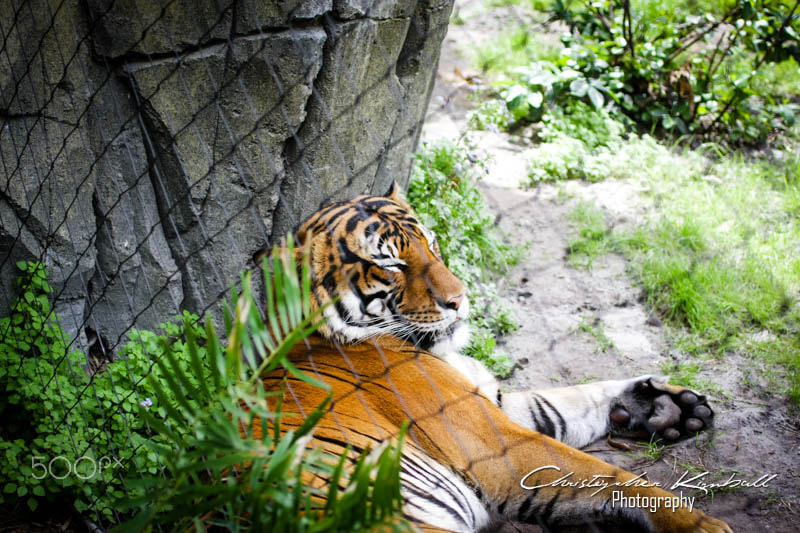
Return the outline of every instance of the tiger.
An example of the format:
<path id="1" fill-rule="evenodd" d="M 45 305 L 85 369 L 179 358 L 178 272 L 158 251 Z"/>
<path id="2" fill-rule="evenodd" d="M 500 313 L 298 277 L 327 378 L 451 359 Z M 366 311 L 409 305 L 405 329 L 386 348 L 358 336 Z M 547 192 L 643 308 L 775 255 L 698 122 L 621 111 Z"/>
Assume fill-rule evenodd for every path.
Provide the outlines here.
<path id="1" fill-rule="evenodd" d="M 325 321 L 316 333 L 294 347 L 288 357 L 298 370 L 328 385 L 334 397 L 314 431 L 312 445 L 334 455 L 362 453 L 397 438 L 405 422 L 409 424 L 400 464 L 404 517 L 422 531 L 478 531 L 503 521 L 555 526 L 593 523 L 616 524 L 657 532 L 731 532 L 729 525 L 696 509 L 644 508 L 618 503 L 643 498 L 672 498 L 672 494 L 634 474 L 578 450 L 610 432 L 625 435 L 647 435 L 672 441 L 691 436 L 713 424 L 713 413 L 704 396 L 651 375 L 538 391 L 502 392 L 495 378 L 482 363 L 461 353 L 469 341 L 469 302 L 464 283 L 446 267 L 435 234 L 422 225 L 395 182 L 383 196 L 364 195 L 329 205 L 310 216 L 296 232 L 297 262 L 305 249 L 311 276 L 311 310 L 322 309 Z M 261 378 L 266 389 L 283 395 L 283 406 L 296 414 L 283 416 L 281 431 L 301 426 L 303 417 L 323 402 L 328 392 L 279 367 Z M 606 484 L 604 489 L 579 487 L 588 480 Z M 314 478 L 313 482 L 323 487 L 329 480 Z"/>

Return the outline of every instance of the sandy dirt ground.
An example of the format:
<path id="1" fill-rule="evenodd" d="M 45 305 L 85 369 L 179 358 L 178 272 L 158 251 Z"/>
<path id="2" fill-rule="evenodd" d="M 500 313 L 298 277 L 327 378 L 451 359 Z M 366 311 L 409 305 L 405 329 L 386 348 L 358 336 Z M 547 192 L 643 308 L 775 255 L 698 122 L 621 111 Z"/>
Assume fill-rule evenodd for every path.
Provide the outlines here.
<path id="1" fill-rule="evenodd" d="M 501 346 L 518 362 L 514 374 L 502 384 L 507 390 L 537 389 L 660 372 L 664 362 L 692 360 L 670 344 L 670 332 L 643 304 L 643 294 L 628 275 L 626 259 L 613 254 L 596 260 L 591 269 L 573 268 L 566 259 L 566 245 L 575 232 L 566 215 L 580 200 L 590 200 L 603 209 L 611 225 L 628 225 L 640 220 L 648 205 L 633 183 L 611 179 L 595 184 L 577 182 L 542 184 L 533 189 L 522 188 L 526 176 L 524 150 L 518 139 L 504 133 L 479 132 L 476 137 L 479 147 L 493 156 L 482 189 L 511 243 L 530 246 L 526 259 L 503 280 L 502 297 L 515 311 L 521 329 L 501 340 Z M 706 471 L 710 473 L 703 480 L 721 482 L 735 474 L 738 479 L 753 479 L 765 474 L 778 474 L 765 488 L 726 489 L 707 495 L 693 491 L 697 507 L 728 522 L 735 531 L 800 532 L 800 431 L 797 418 L 781 395 L 772 395 L 746 354 L 734 354 L 704 367 L 699 376 L 717 385 L 720 392 L 709 395 L 716 415 L 715 427 L 696 438 L 667 447 L 659 454 L 647 454 L 646 447 L 630 442 L 634 451 L 622 451 L 602 440 L 589 446 L 586 451 L 634 472 L 646 472 L 649 479 L 668 487 L 688 470 L 691 475 Z M 485 11 L 480 2 L 456 2 L 464 24 L 449 26 L 423 137 L 429 141 L 443 136 L 455 138 L 465 131 L 467 112 L 476 105 L 469 95 L 483 82 L 468 58 L 470 46 L 500 34 L 522 20 L 533 23 L 513 7 Z M 596 326 L 613 345 L 604 350 L 596 337 L 578 327 L 582 320 Z M 529 530 L 517 524 L 507 526 L 508 531 Z"/>

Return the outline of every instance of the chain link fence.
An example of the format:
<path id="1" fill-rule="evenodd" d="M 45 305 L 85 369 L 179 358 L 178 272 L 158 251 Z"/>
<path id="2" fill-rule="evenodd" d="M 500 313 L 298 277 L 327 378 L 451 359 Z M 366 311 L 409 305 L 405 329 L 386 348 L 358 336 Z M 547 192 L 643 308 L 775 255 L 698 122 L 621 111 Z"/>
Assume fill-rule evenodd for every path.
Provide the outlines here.
<path id="1" fill-rule="evenodd" d="M 100 431 L 67 436 L 64 442 L 34 444 L 46 465 L 54 454 L 101 457 L 96 439 L 117 456 L 142 454 L 131 404 L 153 401 L 139 391 L 154 362 L 140 369 L 128 361 L 139 343 L 146 354 L 148 337 L 136 331 L 155 331 L 186 311 L 201 316 L 209 311 L 221 324 L 221 302 L 257 251 L 272 246 L 318 208 L 361 193 L 384 193 L 393 181 L 407 183 L 452 5 L 450 0 L 263 2 L 252 0 L 11 0 L 0 5 L 0 163 L 0 312 L 5 319 L 2 341 L 23 355 L 20 361 L 6 361 L 5 375 L 41 392 L 48 413 L 39 420 L 56 436 L 73 422 L 84 428 L 100 427 Z M 12 441 L 43 428 L 19 427 L 25 422 L 11 417 L 0 426 L 13 465 L 31 466 Z M 81 511 L 97 524 L 114 523 L 120 516 L 97 505 L 97 495 L 118 496 L 119 483 L 92 492 Z M 31 400 L 24 391 L 11 391 L 3 406 L 5 412 Z M 114 361 L 127 362 L 123 373 L 105 372 Z M 104 372 L 111 375 L 111 387 L 97 385 Z M 131 447 L 128 454 L 117 448 L 121 442 Z"/>
<path id="2" fill-rule="evenodd" d="M 145 443 L 152 432 L 138 416 L 138 406 L 160 409 L 147 378 L 161 379 L 157 358 L 168 345 L 180 347 L 196 318 L 208 314 L 221 327 L 224 302 L 243 271 L 257 266 L 253 256 L 278 243 L 320 207 L 361 194 L 384 194 L 395 180 L 407 189 L 425 120 L 450 117 L 455 137 L 466 120 L 464 106 L 450 106 L 451 99 L 464 99 L 482 83 L 478 73 L 455 72 L 457 83 L 434 85 L 441 46 L 451 20 L 453 0 L 291 0 L 287 2 L 248 0 L 8 0 L 0 4 L 0 164 L 0 345 L 5 362 L 0 375 L 8 393 L 0 401 L 0 470 L 10 478 L 0 489 L 14 505 L 35 511 L 48 501 L 48 513 L 82 516 L 86 530 L 101 531 L 129 517 L 113 504 L 130 496 L 129 478 L 164 475 L 161 459 Z M 445 411 L 473 396 L 443 399 L 425 367 L 413 356 L 406 364 L 433 388 L 437 400 L 428 417 L 443 419 L 445 431 L 466 458 L 465 472 L 494 460 L 506 466 L 515 450 L 495 428 L 497 448 L 476 454 L 461 443 L 461 431 L 446 418 Z M 550 343 L 545 358 L 575 357 L 571 326 L 548 326 L 546 310 L 523 309 Z M 544 528 L 555 503 L 537 507 L 532 498 L 518 504 L 517 518 L 529 525 L 506 524 L 506 528 Z M 565 437 L 564 422 L 536 400 L 540 414 L 531 411 L 532 428 L 548 426 L 551 435 Z M 452 161 L 474 169 L 454 178 L 456 184 L 483 164 L 466 149 Z M 387 379 L 398 410 L 411 415 L 407 393 Z M 529 26 L 534 21 L 506 5 L 510 21 Z M 323 380 L 312 350 L 303 369 Z M 478 314 L 504 314 L 487 297 Z M 564 456 L 548 448 L 542 455 L 561 465 Z M 344 365 L 355 368 L 346 348 L 337 345 Z M 71 475 L 81 479 L 77 492 L 62 481 Z M 372 417 L 360 389 L 352 398 Z M 390 379 L 393 364 L 375 344 Z M 485 410 L 473 414 L 492 423 L 492 414 Z M 498 286 L 480 285 L 496 299 Z M 464 484 L 466 501 L 479 498 Z M 450 266 L 462 277 L 470 268 Z M 425 450 L 412 431 L 408 440 Z M 502 193 L 485 195 L 495 205 Z M 499 223 L 487 215 L 484 227 Z M 517 480 L 526 474 L 509 467 Z M 578 279 L 574 293 L 586 292 Z M 528 202 L 535 213 L 538 197 Z M 425 490 L 442 488 L 433 482 Z"/>

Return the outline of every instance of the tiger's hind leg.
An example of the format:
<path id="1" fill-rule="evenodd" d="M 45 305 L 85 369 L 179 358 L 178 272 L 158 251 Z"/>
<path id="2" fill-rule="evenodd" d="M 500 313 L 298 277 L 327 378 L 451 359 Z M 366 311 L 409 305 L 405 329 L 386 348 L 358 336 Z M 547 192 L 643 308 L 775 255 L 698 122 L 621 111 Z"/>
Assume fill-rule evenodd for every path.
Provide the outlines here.
<path id="1" fill-rule="evenodd" d="M 605 381 L 555 389 L 506 393 L 501 397 L 501 408 L 513 420 L 525 426 L 553 437 L 572 446 L 582 447 L 610 433 L 632 437 L 656 437 L 671 442 L 690 437 L 712 425 L 714 415 L 705 397 L 687 388 L 667 384 L 665 377 L 646 375 L 626 380 Z"/>

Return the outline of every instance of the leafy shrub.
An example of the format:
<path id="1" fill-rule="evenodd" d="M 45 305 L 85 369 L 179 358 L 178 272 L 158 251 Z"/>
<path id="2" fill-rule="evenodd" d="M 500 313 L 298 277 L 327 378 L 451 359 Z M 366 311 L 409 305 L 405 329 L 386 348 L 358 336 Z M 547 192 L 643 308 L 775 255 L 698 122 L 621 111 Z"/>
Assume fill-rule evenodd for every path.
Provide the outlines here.
<path id="1" fill-rule="evenodd" d="M 604 82 L 597 78 L 591 76 L 592 72 L 581 72 L 573 68 L 563 68 L 551 61 L 538 61 L 525 66 L 515 68 L 512 72 L 516 82 L 500 82 L 496 84 L 503 88 L 500 93 L 515 121 L 527 121 L 536 122 L 543 118 L 548 108 L 563 105 L 569 102 L 584 100 L 599 110 L 604 104 L 603 93 L 609 91 Z"/>
<path id="2" fill-rule="evenodd" d="M 553 141 L 560 137 L 565 136 L 581 141 L 590 151 L 602 147 L 615 148 L 622 142 L 626 127 L 605 110 L 593 108 L 580 101 L 576 101 L 554 109 L 543 118 L 543 127 L 538 136 L 547 141 Z"/>
<path id="3" fill-rule="evenodd" d="M 796 8 L 777 0 L 736 0 L 722 16 L 711 13 L 694 14 L 667 4 L 643 3 L 641 7 L 619 0 L 604 0 L 584 3 L 554 3 L 554 13 L 569 25 L 571 32 L 561 38 L 566 47 L 555 67 L 577 71 L 595 86 L 609 104 L 646 128 L 678 133 L 721 136 L 730 141 L 758 142 L 765 139 L 770 130 L 792 126 L 798 106 L 780 96 L 769 92 L 758 94 L 757 89 L 776 63 L 800 56 L 800 49 L 797 44 L 800 21 Z"/>
<path id="4" fill-rule="evenodd" d="M 540 134 L 544 141 L 527 152 L 529 180 L 532 185 L 541 181 L 555 181 L 569 179 L 583 179 L 594 182 L 609 178 L 634 179 L 641 182 L 646 187 L 651 182 L 660 179 L 667 167 L 683 176 L 699 178 L 709 162 L 700 151 L 689 151 L 679 154 L 660 144 L 650 135 L 628 134 L 627 139 L 622 138 L 623 125 L 615 120 L 604 110 L 591 110 L 583 104 L 576 104 L 586 108 L 580 113 L 566 113 L 554 108 L 545 118 Z"/>
<path id="5" fill-rule="evenodd" d="M 487 130 L 496 132 L 502 129 L 507 128 L 512 118 L 510 113 L 504 104 L 497 100 L 488 100 L 480 103 L 474 111 L 469 112 L 467 120 L 469 126 L 477 130 Z"/>
<path id="6" fill-rule="evenodd" d="M 196 337 L 203 338 L 205 333 L 195 325 L 197 317 L 185 314 L 184 325 L 164 324 L 165 337 L 149 331 L 131 331 L 128 342 L 121 352 L 122 358 L 91 377 L 85 370 L 87 360 L 85 354 L 69 349 L 70 343 L 51 310 L 46 270 L 36 262 L 21 262 L 16 265 L 22 272 L 15 285 L 19 295 L 12 305 L 11 316 L 0 320 L 0 414 L 5 422 L 0 439 L 0 473 L 5 480 L 0 502 L 25 501 L 33 511 L 43 500 L 68 499 L 80 512 L 95 507 L 104 519 L 113 519 L 114 501 L 136 493 L 125 486 L 122 479 L 136 472 L 161 472 L 158 456 L 141 447 L 145 441 L 160 440 L 137 413 L 142 402 L 160 419 L 166 419 L 167 414 L 145 377 L 149 375 L 158 384 L 163 378 L 158 368 L 151 372 L 153 361 L 161 356 L 165 346 L 169 346 L 182 366 L 188 369 L 188 354 L 182 338 L 189 329 Z M 51 468 L 45 476 L 39 463 Z M 192 380 L 205 379 L 201 373 Z"/>
<path id="7" fill-rule="evenodd" d="M 722 3 L 696 2 L 632 2 L 609 0 L 578 2 L 554 1 L 549 9 L 555 18 L 568 24 L 570 31 L 562 35 L 563 48 L 558 56 L 551 53 L 546 57 L 528 52 L 531 37 L 511 35 L 511 48 L 504 53 L 489 44 L 478 58 L 505 69 L 511 80 L 499 81 L 500 95 L 516 121 L 538 122 L 551 110 L 578 101 L 610 111 L 617 119 L 628 118 L 644 131 L 716 138 L 732 143 L 756 143 L 765 140 L 772 131 L 789 129 L 796 121 L 800 83 L 797 62 L 800 57 L 800 13 L 795 5 L 777 0 L 733 0 Z M 525 52 L 531 57 L 523 67 Z"/>
<path id="8" fill-rule="evenodd" d="M 560 47 L 558 42 L 549 42 L 532 30 L 529 26 L 523 25 L 497 36 L 475 47 L 474 52 L 474 62 L 481 72 L 501 72 L 516 66 L 539 60 L 554 60 L 558 58 Z"/>
<path id="9" fill-rule="evenodd" d="M 495 350 L 496 336 L 512 331 L 516 326 L 509 311 L 499 304 L 495 278 L 519 261 L 520 253 L 505 244 L 495 228 L 495 220 L 476 185 L 485 170 L 485 162 L 464 147 L 444 141 L 433 144 L 425 144 L 419 152 L 407 198 L 424 224 L 435 233 L 444 259 L 448 266 L 467 286 L 472 309 L 470 319 L 473 335 L 466 353 L 484 361 L 498 376 L 507 376 L 514 364 L 509 357 Z"/>

